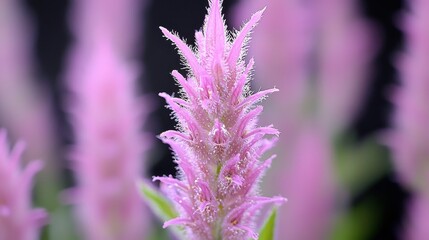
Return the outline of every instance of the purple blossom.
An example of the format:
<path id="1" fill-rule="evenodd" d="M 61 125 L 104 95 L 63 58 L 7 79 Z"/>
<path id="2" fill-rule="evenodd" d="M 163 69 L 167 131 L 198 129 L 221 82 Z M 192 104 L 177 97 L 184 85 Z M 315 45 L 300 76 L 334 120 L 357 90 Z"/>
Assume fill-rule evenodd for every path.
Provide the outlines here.
<path id="1" fill-rule="evenodd" d="M 55 157 L 53 151 L 54 140 L 51 117 L 49 113 L 49 105 L 46 98 L 42 95 L 39 87 L 31 81 L 34 80 L 31 58 L 31 41 L 32 39 L 31 28 L 20 6 L 19 2 L 11 0 L 4 0 L 0 2 L 0 104 L 1 120 L 7 125 L 11 135 L 17 136 L 21 136 L 25 142 L 29 144 L 29 152 L 31 157 L 37 156 L 37 158 L 43 156 L 43 161 L 49 161 L 49 165 L 54 163 L 52 161 Z"/>
<path id="2" fill-rule="evenodd" d="M 73 7 L 72 18 L 72 27 L 77 40 L 70 57 L 70 68 L 66 77 L 72 93 L 69 105 L 76 137 L 76 143 L 72 152 L 73 168 L 77 177 L 77 189 L 71 192 L 71 201 L 76 204 L 76 214 L 85 239 L 94 240 L 114 240 L 118 239 L 135 240 L 144 238 L 148 229 L 147 215 L 144 206 L 135 190 L 135 180 L 139 178 L 144 169 L 144 152 L 151 143 L 141 131 L 142 123 L 150 106 L 147 99 L 138 98 L 135 90 L 137 86 L 137 72 L 133 65 L 128 62 L 136 37 L 135 33 L 137 10 L 144 1 L 130 0 L 78 0 Z"/>
<path id="3" fill-rule="evenodd" d="M 393 100 L 396 106 L 396 111 L 394 116 L 393 129 L 388 134 L 385 139 L 392 149 L 395 166 L 400 179 L 403 184 L 415 194 L 409 206 L 408 219 L 409 221 L 404 232 L 404 239 L 411 240 L 421 240 L 426 239 L 429 233 L 428 217 L 429 211 L 428 185 L 429 177 L 428 161 L 429 157 L 429 128 L 427 124 L 427 119 L 429 119 L 429 109 L 427 106 L 429 99 L 429 71 L 427 67 L 429 60 L 429 32 L 427 25 L 429 18 L 429 2 L 424 0 L 415 0 L 410 1 L 411 13 L 407 15 L 402 24 L 406 34 L 407 46 L 405 53 L 400 57 L 398 65 L 402 82 L 401 86 L 395 89 L 393 93 Z"/>
<path id="4" fill-rule="evenodd" d="M 142 153 L 148 146 L 148 142 L 140 132 L 140 123 L 142 115 L 141 102 L 137 100 L 134 93 L 136 76 L 134 71 L 121 61 L 114 51 L 112 46 L 105 42 L 100 42 L 90 54 L 83 53 L 79 59 L 87 64 L 75 69 L 78 73 L 72 71 L 71 76 L 78 76 L 78 78 L 71 78 L 70 83 L 74 98 L 70 105 L 76 136 L 76 144 L 72 153 L 73 165 L 78 181 L 78 188 L 72 197 L 77 206 L 76 210 L 86 239 L 96 240 L 123 239 L 132 240 L 143 239 L 145 228 L 145 216 L 143 205 L 135 189 L 135 180 L 139 178 L 142 170 Z"/>
<path id="5" fill-rule="evenodd" d="M 275 96 L 269 100 L 269 106 L 277 106 L 280 102 L 282 111 L 277 108 L 267 108 L 269 119 L 274 119 L 275 123 L 282 131 L 294 134 L 301 124 L 303 118 L 312 118 L 316 117 L 330 130 L 335 134 L 343 129 L 357 114 L 362 102 L 362 97 L 367 85 L 367 77 L 370 61 L 373 56 L 375 34 L 369 23 L 362 18 L 356 10 L 357 0 L 318 0 L 305 2 L 297 0 L 243 0 L 236 9 L 237 15 L 236 22 L 242 21 L 242 15 L 260 6 L 267 5 L 268 9 L 260 27 L 255 32 L 250 50 L 261 63 L 256 74 L 257 83 L 261 86 L 275 85 L 284 93 Z M 314 105 L 314 109 L 308 109 L 309 103 Z M 308 114 L 309 110 L 316 110 L 314 114 Z"/>
<path id="6" fill-rule="evenodd" d="M 343 131 L 345 127 L 349 124 L 358 113 L 363 103 L 363 99 L 368 83 L 368 75 L 370 67 L 370 62 L 374 55 L 376 45 L 374 40 L 376 40 L 374 32 L 369 23 L 361 16 L 357 10 L 358 1 L 354 0 L 316 0 L 314 6 L 317 15 L 316 22 L 317 56 L 318 71 L 316 72 L 318 80 L 317 93 L 320 103 L 319 112 L 320 118 L 325 127 L 335 134 L 339 131 Z"/>
<path id="7" fill-rule="evenodd" d="M 289 0 L 242 0 L 236 10 L 241 21 L 243 13 L 264 5 L 268 6 L 265 16 L 255 33 L 250 49 L 260 63 L 256 76 L 256 84 L 261 86 L 274 85 L 278 87 L 282 94 L 277 94 L 268 100 L 265 117 L 260 122 L 274 122 L 281 132 L 287 133 L 288 137 L 280 139 L 275 150 L 282 161 L 275 162 L 265 182 L 267 192 L 282 190 L 281 193 L 288 197 L 291 201 L 279 211 L 279 232 L 284 239 L 319 239 L 327 233 L 336 210 L 335 196 L 341 191 L 330 176 L 334 172 L 330 150 L 331 146 L 330 139 L 343 130 L 357 113 L 362 102 L 361 97 L 367 83 L 366 77 L 369 61 L 372 57 L 374 45 L 370 44 L 373 36 L 368 24 L 356 11 L 357 0 L 317 0 L 311 1 Z"/>
<path id="8" fill-rule="evenodd" d="M 46 207 L 53 209 L 51 196 L 57 192 L 59 188 L 59 181 L 57 160 L 59 155 L 58 146 L 49 97 L 43 86 L 35 81 L 35 72 L 32 63 L 31 49 L 33 37 L 32 25 L 25 13 L 22 2 L 13 0 L 1 0 L 0 6 L 0 120 L 9 131 L 10 135 L 21 139 L 27 143 L 28 147 L 22 161 L 27 162 L 32 159 L 41 159 L 45 164 L 39 179 L 41 184 L 37 186 L 41 191 L 36 191 L 37 199 Z M 39 192 L 45 192 L 41 195 Z"/>
<path id="9" fill-rule="evenodd" d="M 41 227 L 45 224 L 47 215 L 45 211 L 41 209 L 32 209 L 31 200 L 31 190 L 33 183 L 33 178 L 36 173 L 42 169 L 42 161 L 31 161 L 22 171 L 21 166 L 21 156 L 24 149 L 24 144 L 20 142 L 16 144 L 12 151 L 9 151 L 9 147 L 7 143 L 6 134 L 5 130 L 0 130 L 0 177 L 1 181 L 0 188 L 0 239 L 7 240 L 34 240 L 38 239 L 38 233 Z"/>
<path id="10" fill-rule="evenodd" d="M 283 142 L 295 139 L 294 134 L 301 124 L 303 116 L 302 109 L 307 93 L 309 84 L 314 34 L 314 14 L 308 6 L 309 4 L 303 4 L 302 1 L 288 0 L 242 0 L 234 10 L 235 22 L 240 24 L 249 13 L 264 6 L 268 6 L 267 10 L 264 14 L 264 18 L 259 27 L 255 30 L 249 50 L 255 57 L 258 61 L 258 70 L 255 74 L 255 84 L 264 88 L 268 86 L 275 86 L 281 90 L 281 94 L 276 94 L 267 100 L 265 117 L 260 120 L 273 123 L 283 132 L 288 132 L 288 138 L 281 138 Z M 275 152 L 281 157 L 281 152 L 284 150 L 283 143 L 282 148 Z"/>
<path id="11" fill-rule="evenodd" d="M 174 113 L 178 123 L 178 131 L 170 130 L 161 134 L 161 139 L 170 146 L 174 152 L 179 171 L 178 178 L 168 177 L 154 177 L 154 180 L 161 180 L 163 189 L 179 211 L 180 217 L 164 222 L 164 227 L 175 225 L 184 225 L 188 239 L 257 239 L 254 226 L 255 214 L 263 205 L 271 203 L 280 203 L 285 200 L 280 197 L 271 198 L 259 196 L 257 184 L 263 173 L 270 166 L 273 156 L 264 161 L 258 161 L 274 142 L 264 139 L 264 135 L 278 135 L 278 131 L 271 126 L 257 127 L 257 119 L 263 108 L 254 105 L 269 93 L 277 92 L 277 89 L 271 89 L 251 94 L 248 85 L 253 64 L 253 59 L 246 64 L 243 59 L 245 54 L 245 46 L 250 32 L 260 19 L 264 10 L 255 13 L 239 32 L 235 33 L 233 41 L 227 32 L 221 12 L 221 0 L 212 0 L 202 30 L 195 33 L 196 47 L 195 52 L 176 35 L 161 27 L 162 33 L 176 45 L 186 62 L 189 71 L 186 77 L 176 71 L 171 72 L 182 88 L 182 99 L 160 93 Z"/>
<path id="12" fill-rule="evenodd" d="M 335 199 L 338 192 L 337 185 L 334 178 L 334 171 L 332 167 L 333 154 L 331 150 L 329 134 L 321 127 L 310 126 L 302 130 L 301 134 L 296 140 L 296 144 L 290 155 L 291 165 L 288 169 L 283 170 L 285 176 L 282 179 L 282 193 L 286 194 L 290 199 L 287 205 L 281 209 L 279 217 L 279 224 L 281 224 L 278 232 L 282 239 L 289 239 L 293 240 L 304 239 L 314 240 L 319 239 L 323 239 L 328 236 L 335 214 Z"/>
<path id="13" fill-rule="evenodd" d="M 393 151 L 393 155 L 397 171 L 403 183 L 407 186 L 414 190 L 422 191 L 428 191 L 427 184 L 429 177 L 429 172 L 427 167 L 427 163 L 429 156 L 429 128 L 427 125 L 427 119 L 429 119 L 429 109 L 426 104 L 429 100 L 429 71 L 427 66 L 429 61 L 429 31 L 427 27 L 429 6 L 427 1 L 416 0 L 411 2 L 412 15 L 408 15 L 403 25 L 407 38 L 407 46 L 406 51 L 400 59 L 399 66 L 402 81 L 402 85 L 394 90 L 393 100 L 396 105 L 396 111 L 393 124 L 393 129 L 387 139 Z"/>
<path id="14" fill-rule="evenodd" d="M 418 194 L 413 198 L 409 207 L 407 226 L 406 231 L 403 236 L 405 240 L 425 240 L 429 235 L 429 224 L 428 220 L 429 212 L 429 198 L 426 193 L 424 194 Z"/>
<path id="15" fill-rule="evenodd" d="M 79 36 L 78 41 L 80 45 L 87 45 L 92 46 L 97 43 L 96 39 L 101 35 L 110 40 L 115 48 L 117 50 L 122 54 L 129 55 L 133 55 L 134 49 L 139 32 L 137 31 L 138 25 L 139 11 L 141 11 L 141 7 L 145 5 L 147 1 L 145 0 L 75 0 L 72 8 L 71 15 L 71 26 L 74 33 Z"/>

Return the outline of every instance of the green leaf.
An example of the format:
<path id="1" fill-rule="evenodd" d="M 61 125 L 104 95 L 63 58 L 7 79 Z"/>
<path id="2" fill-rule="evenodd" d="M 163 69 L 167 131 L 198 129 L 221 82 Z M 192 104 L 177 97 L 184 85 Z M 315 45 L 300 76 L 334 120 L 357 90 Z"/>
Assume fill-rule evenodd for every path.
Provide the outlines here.
<path id="1" fill-rule="evenodd" d="M 369 138 L 362 141 L 357 141 L 353 136 L 345 135 L 340 138 L 336 144 L 335 154 L 336 164 L 335 166 L 338 179 L 342 185 L 348 189 L 353 193 L 359 193 L 391 171 L 391 167 L 388 155 L 388 150 L 383 146 L 378 143 L 376 139 Z"/>
<path id="2" fill-rule="evenodd" d="M 373 199 L 365 199 L 364 201 L 353 207 L 346 212 L 341 213 L 335 223 L 334 226 L 331 237 L 328 239 L 337 240 L 342 240 L 344 239 L 351 240 L 372 239 L 377 229 L 383 224 L 383 220 L 380 214 L 380 203 Z"/>
<path id="3" fill-rule="evenodd" d="M 165 222 L 171 219 L 178 217 L 178 214 L 175 209 L 172 205 L 170 201 L 164 197 L 162 193 L 161 193 L 155 188 L 150 184 L 144 181 L 140 181 L 136 184 L 138 185 L 139 192 L 143 199 L 151 209 L 158 218 Z M 173 226 L 169 228 L 175 236 L 179 239 L 185 239 L 183 235 L 183 228 L 181 227 Z"/>
<path id="4" fill-rule="evenodd" d="M 144 181 L 140 181 L 138 184 L 139 191 L 142 197 L 152 210 L 161 220 L 166 221 L 177 217 L 178 215 L 176 211 L 170 202 L 157 190 L 152 186 Z"/>
<path id="5" fill-rule="evenodd" d="M 48 237 L 45 238 L 53 240 L 56 239 L 67 240 L 82 239 L 82 236 L 79 236 L 73 218 L 72 208 L 69 206 L 59 207 L 55 212 L 50 213 L 50 223 L 48 227 Z"/>
<path id="6" fill-rule="evenodd" d="M 275 232 L 275 226 L 277 214 L 277 207 L 274 207 L 272 211 L 265 221 L 265 222 L 261 229 L 259 233 L 259 240 L 274 240 Z"/>

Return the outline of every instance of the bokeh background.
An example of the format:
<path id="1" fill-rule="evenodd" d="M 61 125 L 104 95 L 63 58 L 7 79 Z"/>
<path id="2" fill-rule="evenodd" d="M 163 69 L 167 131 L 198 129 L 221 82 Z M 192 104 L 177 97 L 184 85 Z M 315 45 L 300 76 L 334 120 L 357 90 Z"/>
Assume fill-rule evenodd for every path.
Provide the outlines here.
<path id="1" fill-rule="evenodd" d="M 160 92 L 174 93 L 179 91 L 170 74 L 173 69 L 182 69 L 179 56 L 169 42 L 161 36 L 158 26 L 163 26 L 177 32 L 191 44 L 195 30 L 201 27 L 206 12 L 207 2 L 200 0 L 147 0 L 140 7 L 135 31 L 137 35 L 136 45 L 130 56 L 140 70 L 138 77 L 138 92 L 148 98 L 152 105 L 143 130 L 149 132 L 152 137 L 152 144 L 146 155 L 144 164 L 148 176 L 175 174 L 175 167 L 172 161 L 170 150 L 155 137 L 160 133 L 173 128 L 175 124 L 162 99 L 156 95 Z M 69 0 L 17 0 L 24 10 L 34 38 L 28 38 L 34 66 L 34 82 L 45 89 L 45 94 L 53 106 L 53 130 L 58 139 L 57 144 L 60 158 L 55 160 L 65 189 L 72 187 L 76 184 L 75 176 L 70 168 L 68 156 L 69 149 L 75 142 L 75 137 L 65 108 L 68 91 L 64 79 L 71 47 L 76 41 L 70 27 L 70 10 L 74 2 Z M 368 84 L 362 96 L 362 107 L 348 124 L 338 140 L 340 146 L 344 141 L 349 148 L 359 148 L 371 142 L 377 142 L 381 133 L 391 127 L 393 107 L 389 94 L 393 86 L 399 85 L 398 70 L 395 65 L 395 59 L 404 49 L 404 34 L 399 26 L 399 17 L 407 11 L 406 4 L 403 0 L 356 0 L 356 10 L 371 26 L 373 46 L 368 54 L 372 56 L 367 76 Z M 400 183 L 394 171 L 391 154 L 382 143 L 374 143 L 377 161 L 382 158 L 382 167 L 370 163 L 356 168 L 358 179 L 362 177 L 362 183 L 341 184 L 347 193 L 338 204 L 341 211 L 335 214 L 336 220 L 332 228 L 334 233 L 328 239 L 402 239 L 401 230 L 406 220 L 406 212 L 410 194 Z M 228 26 L 239 27 L 240 19 L 238 8 L 246 4 L 247 0 L 224 0 L 224 11 Z M 271 108 L 281 111 L 283 105 L 272 105 Z M 280 138 L 288 138 L 288 132 L 283 132 Z M 302 4 L 311 4 L 312 0 L 304 0 Z M 366 171 L 365 167 L 378 169 L 375 171 Z M 360 181 L 346 177 L 344 181 Z M 277 19 L 280 23 L 287 20 L 283 19 Z M 309 202 L 318 200 L 308 198 Z M 13 136 L 14 140 L 20 136 Z M 357 158 L 352 161 L 361 160 Z"/>

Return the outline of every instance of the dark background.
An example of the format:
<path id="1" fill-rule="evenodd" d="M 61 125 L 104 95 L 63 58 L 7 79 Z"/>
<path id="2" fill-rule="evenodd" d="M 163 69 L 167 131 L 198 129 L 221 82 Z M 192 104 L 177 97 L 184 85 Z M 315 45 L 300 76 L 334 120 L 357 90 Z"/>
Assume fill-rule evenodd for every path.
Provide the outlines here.
<path id="1" fill-rule="evenodd" d="M 136 57 L 144 69 L 140 79 L 141 92 L 152 95 L 157 108 L 151 114 L 146 127 L 154 136 L 165 130 L 173 128 L 174 122 L 170 120 L 170 112 L 163 107 L 163 101 L 155 96 L 159 92 L 173 93 L 178 91 L 170 75 L 171 70 L 181 68 L 179 56 L 169 42 L 162 37 L 158 27 L 161 25 L 169 29 L 173 29 L 191 42 L 195 31 L 201 27 L 205 13 L 206 1 L 186 0 L 151 0 L 142 12 L 140 16 L 142 34 L 140 38 L 139 49 L 136 53 Z M 397 71 L 392 64 L 395 57 L 401 51 L 403 44 L 403 34 L 395 25 L 398 15 L 405 10 L 404 0 L 361 0 L 361 8 L 363 15 L 372 21 L 379 32 L 381 44 L 373 64 L 375 71 L 373 72 L 370 91 L 364 109 L 349 129 L 362 139 L 383 129 L 389 127 L 389 119 L 392 112 L 392 105 L 386 97 L 386 91 L 392 86 L 399 83 Z M 26 0 L 22 2 L 27 6 L 35 28 L 35 34 L 34 53 L 41 83 L 46 84 L 50 91 L 54 102 L 58 129 L 65 146 L 70 145 L 73 141 L 73 135 L 64 110 L 63 98 L 65 91 L 62 81 L 62 73 L 66 68 L 65 64 L 69 46 L 73 43 L 73 38 L 67 23 L 68 11 L 72 0 Z M 404 212 L 408 194 L 395 182 L 393 174 L 388 174 L 352 199 L 351 206 L 356 205 L 368 198 L 376 199 L 380 206 L 380 213 L 383 223 L 371 239 L 397 239 L 397 235 L 404 218 Z M 152 152 L 154 162 L 150 169 L 150 175 L 174 174 L 175 170 L 171 160 L 171 156 L 168 147 L 155 140 L 156 146 Z M 238 1 L 232 0 L 224 0 L 224 10 L 228 20 L 231 7 Z M 69 171 L 64 169 L 64 174 L 71 186 L 73 180 Z"/>

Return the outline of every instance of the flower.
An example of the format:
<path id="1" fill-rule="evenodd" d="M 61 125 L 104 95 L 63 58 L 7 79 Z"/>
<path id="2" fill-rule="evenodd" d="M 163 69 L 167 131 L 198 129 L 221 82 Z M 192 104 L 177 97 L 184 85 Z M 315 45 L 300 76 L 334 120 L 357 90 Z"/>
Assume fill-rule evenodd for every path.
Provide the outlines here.
<path id="1" fill-rule="evenodd" d="M 427 238 L 428 230 L 427 218 L 429 211 L 429 202 L 428 198 L 429 188 L 426 186 L 429 179 L 429 170 L 428 166 L 429 152 L 429 128 L 427 125 L 427 119 L 429 119 L 429 110 L 426 104 L 429 100 L 429 72 L 427 67 L 429 48 L 429 32 L 427 28 L 429 4 L 429 1 L 416 0 L 410 1 L 410 5 L 412 14 L 407 14 L 404 21 L 402 22 L 407 41 L 405 52 L 400 56 L 398 67 L 402 82 L 401 86 L 394 89 L 393 95 L 393 99 L 396 109 L 393 121 L 393 129 L 388 132 L 385 136 L 385 140 L 391 149 L 396 171 L 402 184 L 410 190 L 413 195 L 408 208 L 408 221 L 403 232 L 404 239 L 415 240 L 423 239 Z"/>
<path id="2" fill-rule="evenodd" d="M 21 142 L 16 145 L 10 153 L 9 147 L 6 141 L 6 134 L 5 130 L 0 130 L 0 177 L 1 181 L 0 188 L 0 239 L 9 240 L 34 240 L 38 239 L 38 230 L 45 224 L 47 215 L 45 211 L 41 209 L 31 209 L 31 196 L 32 180 L 34 176 L 42 167 L 42 161 L 32 161 L 22 171 L 20 164 L 21 156 L 25 145 Z"/>
<path id="3" fill-rule="evenodd" d="M 175 44 L 186 62 L 189 71 L 186 77 L 176 71 L 171 72 L 182 88 L 182 97 L 178 98 L 164 93 L 160 93 L 174 113 L 178 124 L 178 130 L 170 130 L 161 134 L 160 138 L 171 147 L 174 152 L 179 171 L 178 178 L 168 177 L 153 177 L 162 183 L 162 188 L 180 212 L 180 216 L 164 223 L 164 227 L 175 225 L 184 225 L 189 239 L 258 239 L 254 229 L 255 212 L 267 203 L 281 203 L 286 199 L 279 197 L 272 198 L 259 196 L 257 184 L 263 173 L 270 166 L 273 156 L 261 162 L 260 157 L 273 145 L 273 141 L 264 139 L 264 135 L 279 135 L 278 131 L 271 126 L 257 127 L 257 119 L 263 108 L 255 104 L 268 94 L 278 90 L 271 89 L 250 94 L 248 83 L 250 72 L 253 66 L 253 59 L 246 65 L 243 59 L 249 33 L 261 18 L 264 10 L 255 13 L 239 32 L 235 33 L 233 42 L 227 32 L 221 12 L 221 1 L 213 0 L 210 5 L 203 29 L 195 34 L 197 48 L 195 52 L 178 37 L 161 26 L 162 33 Z"/>
<path id="4" fill-rule="evenodd" d="M 136 26 L 137 12 L 146 1 L 130 0 L 77 0 L 72 7 L 71 26 L 76 38 L 76 43 L 70 55 L 70 67 L 67 78 L 73 97 L 69 103 L 69 107 L 76 136 L 76 143 L 72 152 L 73 168 L 77 177 L 77 189 L 71 193 L 71 201 L 77 205 L 75 211 L 82 229 L 84 239 L 95 240 L 114 240 L 118 239 L 135 240 L 144 238 L 148 230 L 148 216 L 135 188 L 135 180 L 140 177 L 144 169 L 144 153 L 151 143 L 141 130 L 149 105 L 147 99 L 138 98 L 135 90 L 137 86 L 137 72 L 131 56 L 136 38 Z"/>
<path id="5" fill-rule="evenodd" d="M 290 200 L 287 205 L 279 211 L 279 219 L 278 223 L 282 226 L 278 232 L 282 239 L 289 239 L 293 240 L 304 239 L 322 239 L 328 235 L 334 219 L 335 214 L 336 198 L 339 192 L 338 185 L 335 181 L 334 172 L 332 164 L 333 158 L 333 154 L 328 131 L 322 127 L 308 123 L 305 129 L 301 129 L 301 133 L 296 139 L 296 143 L 289 157 L 291 166 L 288 168 L 283 168 L 284 176 L 280 178 L 281 192 L 287 195 Z"/>
<path id="6" fill-rule="evenodd" d="M 403 183 L 412 189 L 420 191 L 422 190 L 427 191 L 427 182 L 429 179 L 429 171 L 428 167 L 429 150 L 428 146 L 429 138 L 429 128 L 426 123 L 429 116 L 429 110 L 426 104 L 429 100 L 429 87 L 427 63 L 429 59 L 428 56 L 428 48 L 429 32 L 426 24 L 429 18 L 426 12 L 429 8 L 429 4 L 425 1 L 413 0 L 411 6 L 413 11 L 413 15 L 409 15 L 404 22 L 404 26 L 408 42 L 405 54 L 404 53 L 400 59 L 399 65 L 402 83 L 401 87 L 396 88 L 394 92 L 393 98 L 396 108 L 393 125 L 393 129 L 387 139 L 392 149 L 397 171 Z"/>
<path id="7" fill-rule="evenodd" d="M 315 54 L 316 54 L 317 68 L 316 74 L 317 76 L 317 95 L 319 103 L 318 112 L 320 120 L 328 130 L 335 134 L 344 130 L 358 115 L 362 108 L 364 102 L 365 92 L 369 84 L 369 75 L 371 68 L 371 64 L 377 45 L 376 31 L 368 21 L 360 15 L 357 5 L 359 1 L 351 0 L 320 0 L 315 1 L 314 8 L 318 11 L 314 14 L 320 17 L 315 19 L 317 44 Z"/>
<path id="8" fill-rule="evenodd" d="M 60 149 L 58 144 L 52 106 L 44 84 L 36 80 L 36 73 L 32 56 L 33 32 L 33 24 L 26 14 L 21 2 L 12 0 L 1 0 L 0 5 L 0 117 L 0 122 L 7 128 L 10 135 L 22 139 L 27 145 L 26 153 L 23 157 L 23 162 L 27 163 L 30 159 L 41 159 L 44 163 L 44 167 L 38 179 L 40 183 L 36 192 L 35 199 L 48 210 L 52 210 L 58 206 L 56 200 L 49 197 L 57 194 L 61 185 L 59 175 L 58 158 Z"/>
<path id="9" fill-rule="evenodd" d="M 357 114 L 362 103 L 362 94 L 367 84 L 368 66 L 376 46 L 372 44 L 375 36 L 367 21 L 358 14 L 355 0 L 323 0 L 307 1 L 285 0 L 242 0 L 235 10 L 239 16 L 261 5 L 269 5 L 264 20 L 255 32 L 249 49 L 260 63 L 255 79 L 258 86 L 276 85 L 282 93 L 268 100 L 266 111 L 260 122 L 274 123 L 279 130 L 288 134 L 288 138 L 283 138 L 277 143 L 275 151 L 281 161 L 275 162 L 272 170 L 264 183 L 266 192 L 279 190 L 291 200 L 286 207 L 280 209 L 278 222 L 281 227 L 278 232 L 283 239 L 319 239 L 329 231 L 336 212 L 336 195 L 342 191 L 331 175 L 334 171 L 331 150 L 331 139 L 343 132 Z"/>
<path id="10" fill-rule="evenodd" d="M 144 8 L 148 1 L 146 0 L 76 0 L 71 7 L 70 16 L 71 24 L 71 28 L 74 33 L 80 37 L 76 41 L 81 45 L 92 45 L 98 43 L 93 39 L 103 36 L 111 41 L 115 49 L 126 56 L 133 56 L 139 32 L 138 29 L 139 12 Z"/>
<path id="11" fill-rule="evenodd" d="M 429 225 L 427 220 L 429 212 L 429 200 L 427 194 L 416 194 L 410 202 L 408 212 L 406 225 L 406 231 L 402 233 L 403 239 L 412 240 L 422 240 L 426 239 L 429 233 Z"/>
<path id="12" fill-rule="evenodd" d="M 122 239 L 133 240 L 141 239 L 144 235 L 145 215 L 143 205 L 135 189 L 135 181 L 140 175 L 143 168 L 142 154 L 149 144 L 140 132 L 140 123 L 143 118 L 140 102 L 134 94 L 135 74 L 128 66 L 122 62 L 111 45 L 105 42 L 99 42 L 89 55 L 82 53 L 81 57 L 74 59 L 82 61 L 87 64 L 78 63 L 81 68 L 72 69 L 71 76 L 80 78 L 70 78 L 70 85 L 75 98 L 69 105 L 76 135 L 76 144 L 72 152 L 73 168 L 77 176 L 78 186 L 73 200 L 77 205 L 76 211 L 80 221 L 86 239 L 97 240 Z"/>

